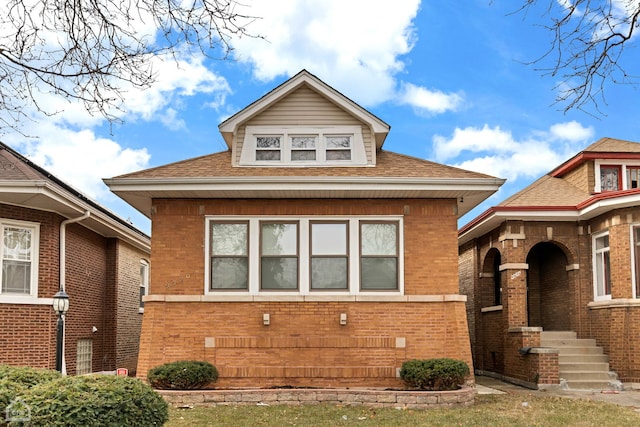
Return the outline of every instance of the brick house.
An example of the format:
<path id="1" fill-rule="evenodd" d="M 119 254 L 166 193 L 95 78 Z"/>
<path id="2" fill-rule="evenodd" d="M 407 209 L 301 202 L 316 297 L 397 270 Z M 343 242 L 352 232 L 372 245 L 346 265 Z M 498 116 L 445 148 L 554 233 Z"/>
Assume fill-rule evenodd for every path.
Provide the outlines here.
<path id="1" fill-rule="evenodd" d="M 415 358 L 452 357 L 471 362 L 464 296 L 459 294 L 456 250 L 457 218 L 497 191 L 503 180 L 382 150 L 390 126 L 304 70 L 219 125 L 228 150 L 105 180 L 112 191 L 152 219 L 152 252 L 150 293 L 146 298 L 137 375 L 142 377 L 154 366 L 180 359 L 208 360 L 220 370 L 219 386 L 398 386 L 398 369 L 405 360 Z"/>
<path id="2" fill-rule="evenodd" d="M 0 272 L 0 363 L 21 366 L 55 368 L 57 316 L 52 307 L 52 298 L 63 284 L 70 301 L 70 308 L 66 316 L 64 360 L 69 374 L 109 371 L 123 366 L 135 374 L 141 324 L 141 292 L 147 284 L 143 279 L 149 265 L 151 238 L 5 145 L 0 143 L 0 228 L 3 238 L 0 253 L 2 268 Z"/>
<path id="3" fill-rule="evenodd" d="M 497 374 L 534 386 L 564 382 L 571 388 L 608 388 L 616 385 L 615 375 L 624 383 L 640 381 L 640 143 L 602 138 L 519 192 L 474 219 L 459 231 L 460 292 L 466 294 L 474 363 L 477 371 Z"/>

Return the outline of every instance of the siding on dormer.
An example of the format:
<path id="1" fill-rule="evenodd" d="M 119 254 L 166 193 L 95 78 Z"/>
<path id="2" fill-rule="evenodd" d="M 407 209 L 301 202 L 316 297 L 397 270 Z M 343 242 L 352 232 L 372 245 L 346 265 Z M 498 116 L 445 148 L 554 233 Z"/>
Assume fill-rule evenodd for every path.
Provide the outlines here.
<path id="1" fill-rule="evenodd" d="M 332 125 L 339 126 L 361 126 L 368 164 L 373 164 L 372 155 L 374 147 L 370 128 L 356 118 L 314 91 L 307 86 L 303 85 L 241 126 L 234 138 L 234 147 L 233 164 L 238 166 L 247 126 L 295 126 L 309 126 Z"/>

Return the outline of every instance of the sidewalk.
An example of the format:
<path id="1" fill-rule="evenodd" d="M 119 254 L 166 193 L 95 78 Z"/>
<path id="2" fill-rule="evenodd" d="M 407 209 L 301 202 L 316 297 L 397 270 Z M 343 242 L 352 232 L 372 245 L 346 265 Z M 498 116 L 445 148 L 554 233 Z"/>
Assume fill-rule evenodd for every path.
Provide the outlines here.
<path id="1" fill-rule="evenodd" d="M 564 390 L 559 388 L 540 390 L 532 390 L 499 380 L 495 378 L 484 376 L 475 376 L 477 394 L 523 394 L 537 396 L 554 396 L 570 398 L 579 398 L 597 401 L 602 401 L 619 405 L 633 407 L 636 411 L 640 412 L 640 390 L 634 390 L 614 391 L 606 390 L 602 391 L 596 390 Z"/>

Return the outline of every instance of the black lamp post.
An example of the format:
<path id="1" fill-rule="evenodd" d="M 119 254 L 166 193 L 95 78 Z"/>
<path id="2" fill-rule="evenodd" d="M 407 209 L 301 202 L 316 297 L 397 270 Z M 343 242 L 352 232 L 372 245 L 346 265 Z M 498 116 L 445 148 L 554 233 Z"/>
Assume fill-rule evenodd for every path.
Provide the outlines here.
<path id="1" fill-rule="evenodd" d="M 53 296 L 53 308 L 58 316 L 56 332 L 57 330 L 56 345 L 56 370 L 62 373 L 63 345 L 64 321 L 64 316 L 68 310 L 69 306 L 69 297 L 62 289 Z"/>

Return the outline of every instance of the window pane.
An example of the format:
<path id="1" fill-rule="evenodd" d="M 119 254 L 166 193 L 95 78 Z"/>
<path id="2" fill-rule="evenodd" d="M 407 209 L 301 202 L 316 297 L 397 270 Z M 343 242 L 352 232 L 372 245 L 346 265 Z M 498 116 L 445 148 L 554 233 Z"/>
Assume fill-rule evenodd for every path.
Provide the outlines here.
<path id="1" fill-rule="evenodd" d="M 29 261 L 31 257 L 31 230 L 12 227 L 4 227 L 4 248 L 3 255 L 4 259 L 9 259 Z"/>
<path id="2" fill-rule="evenodd" d="M 247 255 L 247 242 L 248 224 L 216 223 L 212 225 L 212 255 Z"/>
<path id="3" fill-rule="evenodd" d="M 607 235 L 605 236 L 603 236 L 596 239 L 596 249 L 601 249 L 609 247 L 609 236 Z"/>
<path id="4" fill-rule="evenodd" d="M 619 167 L 601 167 L 601 191 L 611 191 L 619 189 Z"/>
<path id="5" fill-rule="evenodd" d="M 335 148 L 348 148 L 351 146 L 350 142 L 352 137 L 348 136 L 328 136 L 326 139 L 327 143 L 327 147 L 328 149 Z"/>
<path id="6" fill-rule="evenodd" d="M 627 184 L 629 189 L 639 188 L 640 184 L 640 168 L 636 167 L 627 167 Z"/>
<path id="7" fill-rule="evenodd" d="M 261 289 L 297 289 L 298 263 L 296 258 L 281 258 L 275 257 L 273 258 L 262 258 L 261 269 Z"/>
<path id="8" fill-rule="evenodd" d="M 361 281 L 363 290 L 397 290 L 397 258 L 361 258 Z"/>
<path id="9" fill-rule="evenodd" d="M 347 252 L 347 225 L 342 223 L 314 224 L 311 225 L 312 235 L 312 245 L 311 247 L 312 255 L 345 255 Z"/>
<path id="10" fill-rule="evenodd" d="M 295 136 L 297 137 L 292 137 L 292 148 L 294 149 L 315 148 L 316 146 L 316 139 L 315 137 L 305 136 Z"/>
<path id="11" fill-rule="evenodd" d="M 2 292 L 28 294 L 30 294 L 30 286 L 31 264 L 27 262 L 15 261 L 10 261 L 4 260 L 2 264 Z"/>
<path id="12" fill-rule="evenodd" d="M 268 224 L 262 224 L 261 239 L 262 255 L 297 255 L 297 224 L 270 223 Z"/>
<path id="13" fill-rule="evenodd" d="M 248 289 L 248 260 L 246 257 L 238 258 L 224 257 L 226 258 L 213 258 L 211 262 L 211 289 Z"/>
<path id="14" fill-rule="evenodd" d="M 351 151 L 349 150 L 342 150 L 338 151 L 334 150 L 327 150 L 326 153 L 326 159 L 329 160 L 351 160 Z"/>
<path id="15" fill-rule="evenodd" d="M 311 289 L 347 289 L 347 257 L 343 258 L 312 258 L 311 263 Z"/>
<path id="16" fill-rule="evenodd" d="M 311 151 L 305 150 L 297 150 L 291 152 L 291 159 L 297 161 L 305 161 L 316 160 L 316 152 L 315 150 Z"/>
<path id="17" fill-rule="evenodd" d="M 260 136 L 256 138 L 256 144 L 257 148 L 280 148 L 280 137 L 278 136 Z"/>
<path id="18" fill-rule="evenodd" d="M 397 255 L 397 251 L 396 224 L 377 224 L 363 223 L 361 226 L 361 244 L 362 255 Z"/>
<path id="19" fill-rule="evenodd" d="M 261 151 L 256 151 L 256 160 L 275 161 L 279 160 L 281 159 L 281 155 L 280 151 L 270 150 L 259 150 Z"/>

